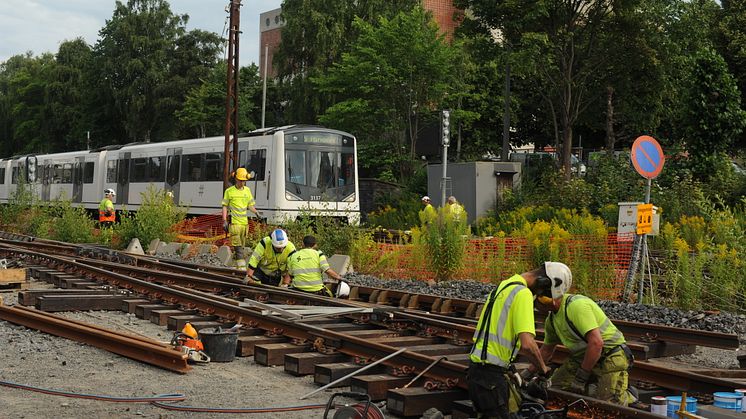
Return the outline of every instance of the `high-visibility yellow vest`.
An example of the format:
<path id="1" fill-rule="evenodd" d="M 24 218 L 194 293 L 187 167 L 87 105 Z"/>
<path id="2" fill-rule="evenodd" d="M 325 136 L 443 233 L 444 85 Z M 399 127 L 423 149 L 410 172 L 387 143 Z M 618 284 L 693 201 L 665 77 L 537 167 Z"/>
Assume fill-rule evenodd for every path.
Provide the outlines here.
<path id="1" fill-rule="evenodd" d="M 583 357 L 587 348 L 585 336 L 589 331 L 598 328 L 604 343 L 604 354 L 620 345 L 626 343 L 624 336 L 614 325 L 599 306 L 591 299 L 582 295 L 565 294 L 563 298 L 557 313 L 550 313 L 545 323 L 545 344 L 563 344 L 570 352 L 572 357 L 577 359 Z"/>
<path id="2" fill-rule="evenodd" d="M 100 202 L 99 209 L 99 222 L 115 222 L 116 218 L 114 206 L 110 199 L 105 198 Z"/>
<path id="3" fill-rule="evenodd" d="M 271 238 L 267 236 L 260 240 L 254 249 L 249 261 L 249 266 L 253 269 L 259 268 L 266 274 L 271 276 L 277 273 L 284 273 L 288 271 L 288 259 L 296 250 L 294 244 L 290 241 L 281 253 L 276 253 L 272 245 Z"/>
<path id="4" fill-rule="evenodd" d="M 453 203 L 455 204 L 450 204 L 449 209 L 450 213 L 452 216 L 454 221 L 460 222 L 464 216 L 464 210 L 463 206 L 458 203 Z"/>
<path id="5" fill-rule="evenodd" d="M 241 225 L 248 225 L 248 207 L 254 206 L 255 202 L 252 194 L 248 186 L 238 189 L 234 185 L 225 190 L 222 202 L 222 206 L 227 207 L 230 215 L 232 224 Z"/>
<path id="6" fill-rule="evenodd" d="M 527 332 L 535 336 L 535 328 L 533 310 L 533 296 L 522 276 L 516 275 L 502 282 L 488 297 L 479 319 L 473 339 L 474 343 L 470 355 L 470 361 L 477 363 L 486 363 L 507 368 L 517 354 L 520 347 L 519 333 Z"/>
<path id="7" fill-rule="evenodd" d="M 305 291 L 311 292 L 315 292 L 320 290 L 324 287 L 322 274 L 330 268 L 329 264 L 323 252 L 310 248 L 304 248 L 297 251 L 290 256 L 288 263 L 289 274 L 293 277 L 292 283 L 292 287 Z"/>
<path id="8" fill-rule="evenodd" d="M 438 218 L 437 217 L 437 212 L 431 204 L 427 204 L 423 209 L 419 211 L 419 218 L 422 225 L 426 225 Z"/>

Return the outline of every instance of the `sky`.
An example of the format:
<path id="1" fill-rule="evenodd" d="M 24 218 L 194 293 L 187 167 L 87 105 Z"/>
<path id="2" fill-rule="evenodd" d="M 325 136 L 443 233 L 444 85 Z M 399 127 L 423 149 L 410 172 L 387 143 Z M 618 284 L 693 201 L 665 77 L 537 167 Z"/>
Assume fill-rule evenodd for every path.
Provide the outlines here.
<path id="1" fill-rule="evenodd" d="M 95 44 L 98 38 L 98 32 L 112 16 L 115 0 L 0 0 L 0 63 L 13 56 L 30 51 L 36 56 L 46 52 L 56 53 L 61 42 L 81 37 L 90 45 Z M 229 15 L 225 10 L 230 0 L 169 0 L 173 14 L 189 14 L 187 29 L 200 29 L 214 32 L 222 35 Z M 239 57 L 242 67 L 259 61 L 259 14 L 280 7 L 282 0 L 243 0 L 241 10 L 241 28 Z"/>

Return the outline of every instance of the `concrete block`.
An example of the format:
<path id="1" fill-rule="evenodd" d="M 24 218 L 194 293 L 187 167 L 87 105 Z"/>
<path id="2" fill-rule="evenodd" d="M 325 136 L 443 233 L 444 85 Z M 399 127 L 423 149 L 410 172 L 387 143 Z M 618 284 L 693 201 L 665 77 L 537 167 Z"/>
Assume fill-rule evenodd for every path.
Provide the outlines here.
<path id="1" fill-rule="evenodd" d="M 144 255 L 145 253 L 138 238 L 133 238 L 129 244 L 126 250 L 127 254 L 128 253 L 139 255 Z"/>
<path id="2" fill-rule="evenodd" d="M 210 244 L 201 244 L 198 249 L 198 253 L 201 254 L 212 254 L 217 252 L 217 246 Z"/>
<path id="3" fill-rule="evenodd" d="M 343 276 L 348 273 L 352 273 L 351 264 L 351 259 L 349 255 L 344 255 L 336 254 L 328 258 L 331 269 L 340 275 Z"/>
<path id="4" fill-rule="evenodd" d="M 164 242 L 159 242 L 158 246 L 156 250 L 155 254 L 160 255 L 162 255 L 166 253 L 166 250 L 168 246 L 168 243 Z"/>
<path id="5" fill-rule="evenodd" d="M 157 238 L 152 240 L 151 241 L 147 249 L 147 254 L 152 255 L 156 253 L 161 242 L 160 239 Z"/>
<path id="6" fill-rule="evenodd" d="M 175 242 L 173 242 L 168 244 L 165 248 L 163 253 L 167 255 L 177 255 L 181 253 L 181 251 L 183 243 Z"/>
<path id="7" fill-rule="evenodd" d="M 232 253 L 232 249 L 228 246 L 224 245 L 219 248 L 217 252 L 217 256 L 221 263 L 225 266 L 230 266 L 233 260 Z"/>

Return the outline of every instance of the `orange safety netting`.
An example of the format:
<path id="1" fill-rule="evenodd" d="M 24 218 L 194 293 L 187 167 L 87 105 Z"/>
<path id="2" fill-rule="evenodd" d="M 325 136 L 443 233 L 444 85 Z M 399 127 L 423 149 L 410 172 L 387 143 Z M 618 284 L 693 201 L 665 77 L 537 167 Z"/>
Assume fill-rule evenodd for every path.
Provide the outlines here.
<path id="1" fill-rule="evenodd" d="M 228 236 L 223 229 L 222 213 L 210 214 L 187 219 L 174 226 L 174 231 L 176 231 L 178 241 L 188 243 L 208 243 L 218 245 L 226 244 L 228 240 Z M 249 231 L 253 233 L 255 229 L 259 228 L 258 223 L 250 219 L 249 222 Z"/>
<path id="2" fill-rule="evenodd" d="M 616 299 L 622 291 L 630 262 L 634 236 L 630 234 L 619 235 L 610 233 L 605 239 L 589 236 L 574 236 L 570 239 L 564 239 L 554 244 L 553 259 L 567 264 L 572 270 L 576 288 L 581 288 L 599 298 Z M 486 238 L 469 240 L 463 259 L 463 266 L 451 278 L 456 279 L 470 279 L 495 283 L 507 278 L 516 273 L 526 272 L 541 262 L 536 260 L 534 248 L 523 238 Z M 429 269 L 425 255 L 412 244 L 405 245 L 378 243 L 378 248 L 382 254 L 382 262 L 377 265 L 377 272 L 368 273 L 385 278 L 430 280 L 436 277 L 435 273 Z"/>

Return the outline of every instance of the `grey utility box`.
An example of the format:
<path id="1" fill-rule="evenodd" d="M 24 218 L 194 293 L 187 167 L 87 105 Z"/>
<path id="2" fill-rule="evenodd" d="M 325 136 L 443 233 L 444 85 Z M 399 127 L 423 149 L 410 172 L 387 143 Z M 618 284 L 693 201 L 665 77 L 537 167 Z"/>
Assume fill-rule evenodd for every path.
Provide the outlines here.
<path id="1" fill-rule="evenodd" d="M 453 195 L 464 207 L 468 215 L 468 222 L 472 223 L 479 217 L 487 215 L 487 212 L 495 209 L 498 196 L 502 196 L 504 190 L 520 186 L 521 172 L 521 164 L 513 162 L 466 162 L 464 163 L 451 163 L 447 164 L 446 197 Z M 432 164 L 427 167 L 428 181 L 428 193 L 434 206 L 438 207 L 442 206 L 441 198 L 442 164 Z"/>
<path id="2" fill-rule="evenodd" d="M 637 213 L 637 205 L 643 204 L 645 202 L 619 202 L 619 212 L 617 232 L 620 234 L 629 233 L 636 233 Z M 660 224 L 660 215 L 657 211 L 657 207 L 653 206 L 652 232 L 647 235 L 655 236 L 659 234 Z"/>

